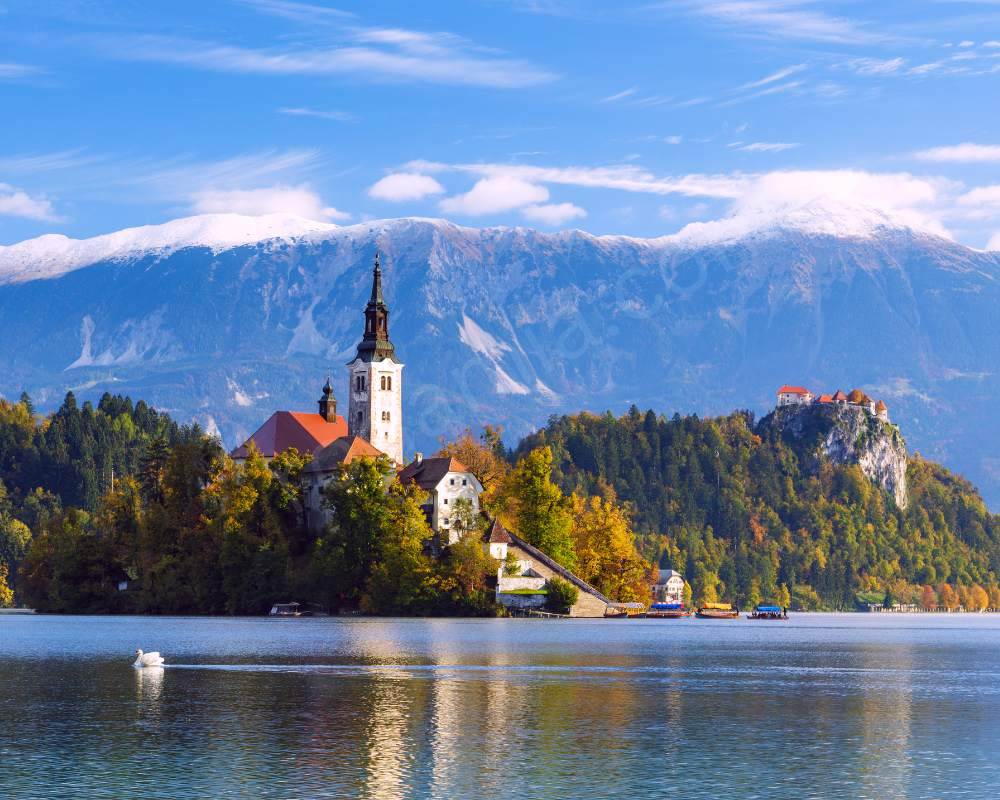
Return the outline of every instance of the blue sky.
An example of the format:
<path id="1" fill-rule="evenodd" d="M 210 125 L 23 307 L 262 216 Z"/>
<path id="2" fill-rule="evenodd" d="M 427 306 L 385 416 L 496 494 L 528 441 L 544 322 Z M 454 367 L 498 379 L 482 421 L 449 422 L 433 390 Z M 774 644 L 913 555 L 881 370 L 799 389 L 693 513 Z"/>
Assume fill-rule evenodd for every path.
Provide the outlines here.
<path id="1" fill-rule="evenodd" d="M 339 223 L 408 215 L 441 216 L 469 225 L 512 224 L 650 236 L 676 232 L 688 223 L 735 214 L 779 212 L 822 196 L 883 209 L 978 247 L 1000 245 L 1000 0 L 825 2 L 818 0 L 689 0 L 601 3 L 582 0 L 465 0 L 461 2 L 308 3 L 285 0 L 203 0 L 199 3 L 86 0 L 0 0 L 0 245 L 54 231 L 80 237 L 207 211 L 288 212 Z"/>

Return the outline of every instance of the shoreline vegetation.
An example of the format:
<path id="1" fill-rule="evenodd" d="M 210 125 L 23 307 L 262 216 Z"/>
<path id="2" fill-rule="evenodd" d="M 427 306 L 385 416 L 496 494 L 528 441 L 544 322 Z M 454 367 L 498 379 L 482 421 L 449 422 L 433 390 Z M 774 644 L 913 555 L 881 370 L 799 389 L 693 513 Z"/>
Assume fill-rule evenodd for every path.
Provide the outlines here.
<path id="1" fill-rule="evenodd" d="M 854 465 L 819 460 L 744 411 L 710 419 L 641 413 L 559 416 L 509 451 L 496 428 L 486 427 L 480 437 L 468 431 L 440 449 L 468 466 L 483 485 L 483 518 L 464 515 L 461 541 L 448 547 L 435 540 L 422 510 L 420 490 L 396 482 L 389 459 L 358 459 L 342 469 L 326 490 L 332 521 L 320 535 L 310 535 L 304 524 L 300 475 L 309 458 L 289 449 L 268 462 L 256 453 L 239 465 L 197 427 L 183 427 L 144 403 L 105 394 L 97 405 L 77 403 L 71 392 L 56 412 L 38 416 L 26 394 L 17 403 L 0 399 L 0 606 L 26 605 L 52 613 L 264 614 L 273 603 L 292 599 L 320 603 L 332 613 L 422 616 L 496 616 L 493 585 L 500 563 L 484 554 L 480 541 L 488 518 L 495 518 L 615 601 L 649 603 L 654 567 L 670 567 L 684 573 L 686 606 L 730 600 L 745 609 L 766 601 L 795 610 L 859 610 L 874 606 L 975 611 L 1000 607 L 1000 524 L 971 484 L 938 465 L 914 456 L 906 469 L 911 501 L 904 511 Z"/>

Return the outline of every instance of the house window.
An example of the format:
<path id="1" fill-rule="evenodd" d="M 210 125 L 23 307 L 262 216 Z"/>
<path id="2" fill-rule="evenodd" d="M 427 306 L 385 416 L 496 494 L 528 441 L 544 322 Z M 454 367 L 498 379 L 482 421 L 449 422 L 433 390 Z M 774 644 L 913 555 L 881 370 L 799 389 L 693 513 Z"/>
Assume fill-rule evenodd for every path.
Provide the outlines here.
<path id="1" fill-rule="evenodd" d="M 455 484 L 455 480 L 456 479 L 452 478 L 450 480 L 450 485 L 454 486 Z"/>
<path id="2" fill-rule="evenodd" d="M 450 524 L 450 520 L 449 518 L 445 518 L 443 522 L 444 527 L 445 526 L 449 526 Z"/>
<path id="3" fill-rule="evenodd" d="M 386 385 L 386 376 L 382 375 L 380 379 L 380 386 L 381 390 L 386 390 L 387 386 Z"/>
<path id="4" fill-rule="evenodd" d="M 463 486 L 467 486 L 468 485 L 467 481 L 468 480 L 463 478 L 462 480 L 462 484 Z"/>
<path id="5" fill-rule="evenodd" d="M 357 375 L 356 378 L 356 391 L 362 392 L 365 391 L 366 385 L 366 377 L 363 375 Z"/>
<path id="6" fill-rule="evenodd" d="M 447 505 L 449 501 L 448 500 L 446 497 L 443 501 L 443 504 L 446 505 Z"/>
<path id="7" fill-rule="evenodd" d="M 386 378 L 387 390 L 392 390 L 392 380 L 391 376 L 387 376 Z"/>
<path id="8" fill-rule="evenodd" d="M 357 414 L 357 420 L 359 424 L 363 421 L 363 411 L 359 410 Z"/>

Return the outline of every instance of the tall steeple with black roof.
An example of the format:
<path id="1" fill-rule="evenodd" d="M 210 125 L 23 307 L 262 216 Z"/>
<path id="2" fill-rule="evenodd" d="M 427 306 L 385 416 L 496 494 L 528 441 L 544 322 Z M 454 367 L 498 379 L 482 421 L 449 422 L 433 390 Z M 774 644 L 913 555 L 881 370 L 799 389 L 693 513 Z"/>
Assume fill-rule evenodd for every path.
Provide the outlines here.
<path id="1" fill-rule="evenodd" d="M 379 254 L 376 252 L 371 295 L 365 310 L 365 329 L 362 341 L 358 344 L 357 357 L 365 361 L 376 361 L 395 358 L 394 346 L 389 338 L 388 322 L 389 311 L 383 297 L 381 264 Z"/>
<path id="2" fill-rule="evenodd" d="M 397 359 L 394 346 L 389 337 L 389 310 L 383 295 L 381 256 L 376 252 L 373 272 L 371 294 L 364 312 L 365 328 L 354 359 L 347 365 L 349 374 L 349 403 L 348 422 L 349 434 L 363 438 L 399 463 L 403 464 L 403 450 L 401 416 L 402 363 Z"/>

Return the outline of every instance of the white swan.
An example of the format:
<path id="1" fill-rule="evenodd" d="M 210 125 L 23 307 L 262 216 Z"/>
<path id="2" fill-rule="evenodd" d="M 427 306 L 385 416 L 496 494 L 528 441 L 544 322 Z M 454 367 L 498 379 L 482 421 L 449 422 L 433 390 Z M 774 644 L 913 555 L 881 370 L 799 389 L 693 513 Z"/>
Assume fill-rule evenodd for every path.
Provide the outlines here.
<path id="1" fill-rule="evenodd" d="M 159 652 L 144 653 L 141 649 L 136 649 L 136 661 L 133 663 L 133 667 L 137 669 L 155 667 L 161 667 L 164 663 L 164 659 L 161 657 Z"/>

